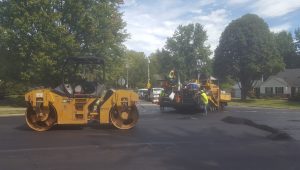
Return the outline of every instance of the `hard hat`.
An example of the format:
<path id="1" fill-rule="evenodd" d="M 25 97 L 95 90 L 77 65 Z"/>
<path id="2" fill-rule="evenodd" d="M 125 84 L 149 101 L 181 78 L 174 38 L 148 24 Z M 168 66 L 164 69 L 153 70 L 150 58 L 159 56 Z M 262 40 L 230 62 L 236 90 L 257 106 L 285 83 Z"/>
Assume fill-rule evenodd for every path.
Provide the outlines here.
<path id="1" fill-rule="evenodd" d="M 200 93 L 204 93 L 204 90 L 200 90 Z"/>

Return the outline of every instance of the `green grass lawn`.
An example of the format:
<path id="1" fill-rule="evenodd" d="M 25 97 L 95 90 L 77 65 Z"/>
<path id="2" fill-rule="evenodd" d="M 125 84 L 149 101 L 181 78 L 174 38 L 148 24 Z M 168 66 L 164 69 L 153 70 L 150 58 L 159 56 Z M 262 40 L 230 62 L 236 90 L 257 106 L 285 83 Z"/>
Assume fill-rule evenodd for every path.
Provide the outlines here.
<path id="1" fill-rule="evenodd" d="M 19 96 L 15 95 L 13 96 L 9 96 L 5 98 L 0 100 L 0 115 L 7 114 L 21 114 L 25 113 L 25 110 L 26 104 L 24 100 L 24 96 L 23 95 Z"/>
<path id="2" fill-rule="evenodd" d="M 300 102 L 291 101 L 279 99 L 249 99 L 243 102 L 241 100 L 237 99 L 233 99 L 229 104 L 229 105 L 234 106 L 240 106 L 257 107 L 265 107 L 274 108 L 291 109 L 300 109 Z"/>

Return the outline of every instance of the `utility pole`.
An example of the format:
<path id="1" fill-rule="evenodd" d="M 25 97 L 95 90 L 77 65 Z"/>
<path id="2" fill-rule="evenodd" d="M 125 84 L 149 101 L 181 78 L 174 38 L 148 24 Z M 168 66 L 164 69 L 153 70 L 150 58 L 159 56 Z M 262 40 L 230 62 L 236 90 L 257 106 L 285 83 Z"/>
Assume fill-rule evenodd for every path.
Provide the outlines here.
<path id="1" fill-rule="evenodd" d="M 198 72 L 197 77 L 197 83 L 201 84 L 200 83 L 200 73 L 201 75 L 200 71 L 201 67 L 200 69 L 201 65 L 201 60 L 199 59 L 198 58 L 196 63 L 197 65 L 197 74 Z"/>
<path id="2" fill-rule="evenodd" d="M 148 56 L 148 77 L 147 88 L 149 89 L 151 87 L 150 78 L 150 60 Z"/>
<path id="3" fill-rule="evenodd" d="M 201 60 L 202 59 L 197 59 L 196 62 L 197 66 L 198 78 L 197 76 L 198 80 L 197 80 L 199 84 L 200 82 L 201 70 L 206 64 L 206 62 Z"/>
<path id="4" fill-rule="evenodd" d="M 127 62 L 125 66 L 126 68 L 127 74 L 126 78 L 127 76 L 126 81 L 126 88 L 128 88 L 128 78 L 129 80 L 128 76 L 129 78 L 128 74 L 129 64 Z"/>

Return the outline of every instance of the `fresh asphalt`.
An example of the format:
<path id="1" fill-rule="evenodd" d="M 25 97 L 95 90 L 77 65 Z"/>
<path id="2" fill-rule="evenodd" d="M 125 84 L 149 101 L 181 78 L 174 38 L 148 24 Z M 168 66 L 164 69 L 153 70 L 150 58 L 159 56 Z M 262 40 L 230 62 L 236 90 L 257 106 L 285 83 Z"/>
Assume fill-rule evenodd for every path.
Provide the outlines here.
<path id="1" fill-rule="evenodd" d="M 161 170 L 169 169 L 174 170 L 193 169 L 197 170 L 202 169 L 207 170 L 211 169 L 232 170 L 300 170 L 300 110 L 291 110 L 260 108 L 245 108 L 229 107 L 223 112 L 214 112 L 205 117 L 200 113 L 192 113 L 188 111 L 178 112 L 172 109 L 167 109 L 161 113 L 158 106 L 147 102 L 139 103 L 140 119 L 136 127 L 130 130 L 120 130 L 107 126 L 98 126 L 92 123 L 85 127 L 63 126 L 56 127 L 46 132 L 36 132 L 31 130 L 26 126 L 24 116 L 0 117 L 0 170 L 41 170 L 60 170 L 111 169 L 146 170 L 150 169 Z M 269 132 L 245 125 L 225 123 L 222 119 L 229 116 L 245 118 L 260 124 L 267 125 L 289 134 L 294 139 L 272 140 L 268 138 Z"/>

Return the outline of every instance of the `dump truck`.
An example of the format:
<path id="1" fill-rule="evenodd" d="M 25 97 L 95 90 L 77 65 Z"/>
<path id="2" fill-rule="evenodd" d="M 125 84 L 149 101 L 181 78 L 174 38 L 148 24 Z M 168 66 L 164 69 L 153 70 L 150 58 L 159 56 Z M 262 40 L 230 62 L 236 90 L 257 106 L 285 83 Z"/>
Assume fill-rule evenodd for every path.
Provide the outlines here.
<path id="1" fill-rule="evenodd" d="M 217 84 L 210 79 L 207 79 L 200 82 L 202 83 L 189 83 L 183 86 L 179 83 L 175 85 L 170 84 L 168 80 L 165 80 L 161 83 L 164 84 L 164 91 L 160 98 L 159 105 L 161 110 L 164 110 L 165 107 L 170 107 L 174 108 L 178 110 L 189 109 L 200 111 L 203 111 L 204 105 L 201 99 L 200 90 L 203 89 L 206 93 L 209 99 L 208 110 L 211 111 L 223 110 L 224 108 L 231 99 L 231 94 L 221 90 Z"/>
<path id="2" fill-rule="evenodd" d="M 62 70 L 63 79 L 61 84 L 55 88 L 46 88 L 40 87 L 31 90 L 25 94 L 25 100 L 28 106 L 25 114 L 25 118 L 28 126 L 35 131 L 46 131 L 56 125 L 86 125 L 90 121 L 96 121 L 101 125 L 112 125 L 119 129 L 130 129 L 136 125 L 139 116 L 136 104 L 138 101 L 138 95 L 134 92 L 130 90 L 118 89 L 107 89 L 104 82 L 105 78 L 105 65 L 103 60 L 98 57 L 69 57 L 64 62 Z"/>

